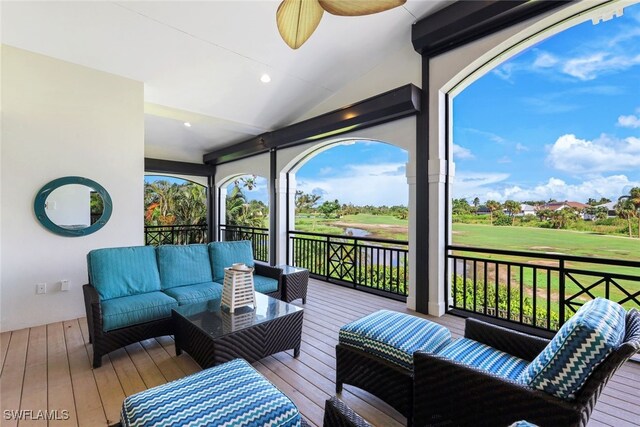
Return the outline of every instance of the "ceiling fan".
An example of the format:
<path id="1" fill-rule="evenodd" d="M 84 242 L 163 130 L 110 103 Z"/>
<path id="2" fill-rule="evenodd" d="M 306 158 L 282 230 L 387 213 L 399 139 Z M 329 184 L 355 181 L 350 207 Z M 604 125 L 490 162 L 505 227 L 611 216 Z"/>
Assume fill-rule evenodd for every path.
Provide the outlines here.
<path id="1" fill-rule="evenodd" d="M 317 27 L 325 11 L 334 15 L 345 16 L 359 16 L 382 12 L 403 5 L 407 0 L 283 0 L 277 9 L 276 18 L 278 29 L 284 41 L 293 49 L 298 49 L 310 37 Z"/>

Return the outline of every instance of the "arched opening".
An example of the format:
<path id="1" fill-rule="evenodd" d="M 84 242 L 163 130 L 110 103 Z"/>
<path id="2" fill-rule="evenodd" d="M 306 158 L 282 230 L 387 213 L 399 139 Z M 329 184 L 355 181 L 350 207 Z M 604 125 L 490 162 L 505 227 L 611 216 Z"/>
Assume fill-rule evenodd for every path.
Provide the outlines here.
<path id="1" fill-rule="evenodd" d="M 614 2 L 553 24 L 527 39 L 500 51 L 492 51 L 486 64 L 475 63 L 474 71 L 451 85 L 446 97 L 450 121 L 447 160 L 455 160 L 455 180 L 451 173 L 448 214 L 447 261 L 445 271 L 450 308 L 465 315 L 485 315 L 540 331 L 554 331 L 586 301 L 601 295 L 629 307 L 639 307 L 640 277 L 637 273 L 637 240 L 621 237 L 628 234 L 628 218 L 615 219 L 615 201 L 636 189 L 640 193 L 640 175 L 637 161 L 638 105 L 640 70 L 637 23 L 638 5 L 623 7 Z"/>
<path id="2" fill-rule="evenodd" d="M 258 175 L 242 174 L 235 174 L 221 180 L 218 185 L 220 210 L 218 214 L 219 222 L 219 240 L 233 241 L 242 240 L 251 240 L 255 259 L 264 262 L 269 262 L 269 203 L 268 180 Z"/>
<path id="3" fill-rule="evenodd" d="M 144 207 L 145 245 L 205 243 L 207 242 L 207 187 L 199 183 L 174 176 L 154 175 L 145 175 L 144 182 Z"/>
<path id="4" fill-rule="evenodd" d="M 298 155 L 283 169 L 289 197 L 286 209 L 287 219 L 287 263 L 309 269 L 311 275 L 326 281 L 404 300 L 409 295 L 409 189 L 406 170 L 410 155 L 407 151 L 389 143 L 368 139 L 351 138 L 324 142 L 309 148 Z"/>

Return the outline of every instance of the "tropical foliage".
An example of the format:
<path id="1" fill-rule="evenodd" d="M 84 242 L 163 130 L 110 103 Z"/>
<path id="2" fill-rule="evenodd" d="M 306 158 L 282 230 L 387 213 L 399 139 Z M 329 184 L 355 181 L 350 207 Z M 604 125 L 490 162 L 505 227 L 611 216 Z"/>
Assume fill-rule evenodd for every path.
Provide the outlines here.
<path id="1" fill-rule="evenodd" d="M 206 187 L 192 182 L 177 183 L 164 180 L 159 180 L 145 184 L 144 198 L 145 214 L 145 225 L 153 226 L 162 225 L 201 225 L 206 224 L 207 205 L 206 200 Z"/>
<path id="2" fill-rule="evenodd" d="M 269 208 L 262 201 L 254 200 L 247 200 L 247 197 L 243 189 L 252 190 L 256 185 L 256 176 L 245 176 L 237 179 L 233 182 L 232 187 L 226 198 L 226 225 L 253 227 L 263 228 L 267 226 L 268 220 Z"/>

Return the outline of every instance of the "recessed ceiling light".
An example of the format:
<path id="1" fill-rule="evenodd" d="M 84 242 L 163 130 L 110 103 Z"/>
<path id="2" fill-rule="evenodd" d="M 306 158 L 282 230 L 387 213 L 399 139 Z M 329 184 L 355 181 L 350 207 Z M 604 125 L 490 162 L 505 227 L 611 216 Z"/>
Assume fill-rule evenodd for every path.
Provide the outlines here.
<path id="1" fill-rule="evenodd" d="M 191 127 L 191 124 L 188 122 L 184 122 L 184 126 L 187 127 Z"/>
<path id="2" fill-rule="evenodd" d="M 271 80 L 270 76 L 267 74 L 263 74 L 260 79 L 262 83 L 269 83 Z"/>

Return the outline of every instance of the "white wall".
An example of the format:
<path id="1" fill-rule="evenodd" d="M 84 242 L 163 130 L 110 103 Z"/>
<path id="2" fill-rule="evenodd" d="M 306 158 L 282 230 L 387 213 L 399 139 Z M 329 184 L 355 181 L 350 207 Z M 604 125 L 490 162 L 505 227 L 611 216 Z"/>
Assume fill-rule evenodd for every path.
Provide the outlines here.
<path id="1" fill-rule="evenodd" d="M 372 70 L 342 88 L 336 93 L 301 117 L 299 121 L 314 117 L 327 112 L 332 111 L 410 83 L 422 88 L 421 63 L 421 57 L 413 48 L 408 39 L 406 47 L 389 56 Z"/>
<path id="2" fill-rule="evenodd" d="M 2 85 L 1 210 L 0 331 L 12 330 L 85 316 L 81 285 L 87 282 L 86 253 L 95 248 L 143 244 L 143 196 L 144 150 L 143 84 L 134 81 L 4 45 L 2 49 Z M 113 214 L 109 222 L 99 231 L 89 236 L 71 238 L 54 235 L 37 222 L 33 212 L 33 202 L 37 192 L 44 184 L 56 178 L 71 175 L 82 176 L 97 181 L 110 193 L 113 203 Z M 48 294 L 36 296 L 35 287 L 38 282 L 47 282 Z M 71 287 L 70 292 L 60 292 L 60 279 L 69 279 Z"/>

